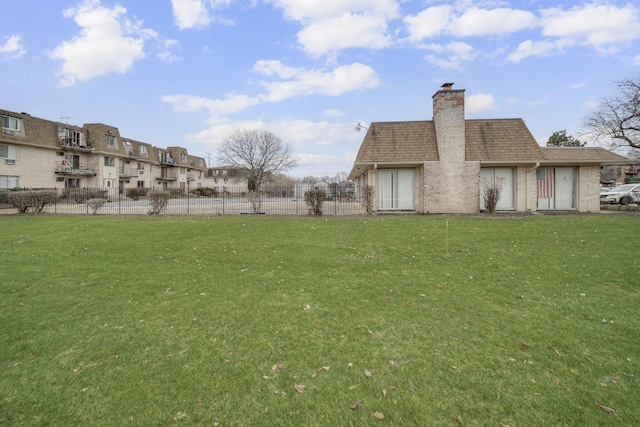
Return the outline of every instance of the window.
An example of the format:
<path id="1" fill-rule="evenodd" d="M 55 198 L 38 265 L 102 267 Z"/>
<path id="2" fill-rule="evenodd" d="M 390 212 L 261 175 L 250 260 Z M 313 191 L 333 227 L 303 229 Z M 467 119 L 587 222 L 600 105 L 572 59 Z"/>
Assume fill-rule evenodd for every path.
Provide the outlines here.
<path id="1" fill-rule="evenodd" d="M 80 156 L 76 155 L 65 154 L 65 159 L 63 162 L 63 166 L 70 169 L 80 169 Z"/>
<path id="2" fill-rule="evenodd" d="M 112 135 L 106 135 L 106 141 L 108 146 L 111 147 L 115 147 L 116 145 L 116 137 Z"/>
<path id="3" fill-rule="evenodd" d="M 187 158 L 186 153 L 182 153 L 181 156 L 181 160 L 182 162 L 186 162 Z"/>
<path id="4" fill-rule="evenodd" d="M 223 176 L 227 176 L 228 174 L 228 170 L 222 170 L 222 174 Z"/>
<path id="5" fill-rule="evenodd" d="M 139 153 L 142 155 L 146 155 L 147 153 L 147 151 L 146 146 L 142 145 L 140 145 L 139 148 Z"/>
<path id="6" fill-rule="evenodd" d="M 17 188 L 19 183 L 19 177 L 17 176 L 12 176 L 0 175 L 0 189 L 8 189 Z"/>
<path id="7" fill-rule="evenodd" d="M 480 210 L 485 210 L 484 195 L 485 189 L 496 186 L 502 190 L 496 206 L 496 210 L 515 210 L 515 168 L 503 167 L 505 168 L 481 168 L 480 173 Z"/>
<path id="8" fill-rule="evenodd" d="M 21 119 L 20 119 L 13 117 L 2 115 L 1 117 L 0 115 L 2 122 L 2 127 L 11 131 L 15 131 L 16 132 L 20 131 L 20 127 Z"/>
<path id="9" fill-rule="evenodd" d="M 199 159 L 198 162 L 198 164 L 201 168 L 202 164 L 202 159 Z"/>
<path id="10" fill-rule="evenodd" d="M 80 179 L 76 178 L 69 178 L 65 179 L 65 188 L 80 188 Z"/>
<path id="11" fill-rule="evenodd" d="M 109 157 L 105 156 L 104 159 L 104 166 L 111 167 L 115 167 L 115 158 L 113 157 Z"/>
<path id="12" fill-rule="evenodd" d="M 182 167 L 180 169 L 180 173 L 181 175 L 185 175 L 186 173 L 186 168 Z"/>
<path id="13" fill-rule="evenodd" d="M 378 208 L 381 210 L 410 210 L 414 209 L 414 179 L 415 171 L 412 169 L 378 169 L 378 176 L 379 187 L 378 198 Z"/>
<path id="14" fill-rule="evenodd" d="M 83 138 L 81 133 L 77 131 L 70 129 L 66 129 L 66 127 L 64 131 L 65 133 L 64 137 L 65 139 L 65 143 L 70 144 L 75 146 L 84 145 L 81 142 Z"/>
<path id="15" fill-rule="evenodd" d="M 0 145 L 0 158 L 13 159 L 18 159 L 19 157 L 19 148 L 17 147 L 4 145 Z"/>
<path id="16" fill-rule="evenodd" d="M 144 163 L 137 163 L 137 169 L 140 171 L 144 171 L 145 168 L 143 167 L 145 166 Z"/>
<path id="17" fill-rule="evenodd" d="M 137 181 L 137 188 L 144 188 L 144 181 Z"/>

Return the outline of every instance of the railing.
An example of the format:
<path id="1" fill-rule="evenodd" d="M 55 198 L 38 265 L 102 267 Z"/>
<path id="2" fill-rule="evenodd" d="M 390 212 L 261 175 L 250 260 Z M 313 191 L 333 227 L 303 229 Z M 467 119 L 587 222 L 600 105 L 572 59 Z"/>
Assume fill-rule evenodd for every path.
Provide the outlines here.
<path id="1" fill-rule="evenodd" d="M 246 187 L 225 187 L 214 188 L 202 188 L 186 190 L 174 189 L 166 190 L 171 194 L 166 209 L 162 211 L 162 215 L 270 215 L 303 216 L 309 215 L 309 208 L 304 199 L 303 187 L 266 187 L 260 192 L 248 192 Z M 45 212 L 56 214 L 91 214 L 93 209 L 86 203 L 89 199 L 101 198 L 106 200 L 105 204 L 97 210 L 97 214 L 108 214 L 145 215 L 149 213 L 151 204 L 147 193 L 155 189 L 145 188 L 126 188 L 123 194 L 119 194 L 119 188 L 65 188 L 55 190 L 58 194 L 58 202 L 45 206 Z M 327 189 L 327 197 L 322 206 L 322 216 L 342 216 L 367 215 L 366 209 L 355 196 L 360 192 L 355 188 L 336 187 L 332 189 Z M 4 190 L 0 191 L 0 213 L 15 213 L 15 209 L 7 202 L 7 196 L 12 190 Z"/>
<path id="2" fill-rule="evenodd" d="M 86 164 L 80 163 L 75 165 L 71 162 L 66 160 L 61 161 L 55 161 L 55 169 L 54 173 L 62 175 L 71 175 L 94 176 L 97 174 L 97 164 Z"/>
<path id="3" fill-rule="evenodd" d="M 138 175 L 138 169 L 134 167 L 119 167 L 118 172 L 119 172 L 119 176 L 123 178 L 132 177 L 137 177 Z"/>

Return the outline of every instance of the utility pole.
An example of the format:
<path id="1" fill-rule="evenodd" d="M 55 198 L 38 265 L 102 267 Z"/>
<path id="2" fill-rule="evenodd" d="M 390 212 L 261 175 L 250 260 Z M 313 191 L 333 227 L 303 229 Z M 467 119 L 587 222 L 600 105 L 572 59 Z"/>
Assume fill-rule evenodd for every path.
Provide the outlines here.
<path id="1" fill-rule="evenodd" d="M 211 167 L 211 157 L 213 153 L 210 153 L 209 152 L 205 153 L 207 156 L 207 167 Z"/>

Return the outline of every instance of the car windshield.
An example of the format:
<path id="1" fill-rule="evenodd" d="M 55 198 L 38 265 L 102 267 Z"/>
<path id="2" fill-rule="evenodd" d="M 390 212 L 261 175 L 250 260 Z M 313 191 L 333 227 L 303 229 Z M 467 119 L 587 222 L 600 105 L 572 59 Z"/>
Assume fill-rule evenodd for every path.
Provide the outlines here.
<path id="1" fill-rule="evenodd" d="M 611 189 L 610 192 L 617 192 L 615 193 L 623 192 L 627 192 L 632 190 L 637 185 L 621 185 Z"/>

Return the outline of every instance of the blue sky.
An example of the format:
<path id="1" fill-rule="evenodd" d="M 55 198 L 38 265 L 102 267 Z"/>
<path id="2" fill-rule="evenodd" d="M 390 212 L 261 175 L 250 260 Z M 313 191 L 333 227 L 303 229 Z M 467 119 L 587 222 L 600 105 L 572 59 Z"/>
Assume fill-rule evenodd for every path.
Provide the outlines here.
<path id="1" fill-rule="evenodd" d="M 124 0 L 25 0 L 0 16 L 0 108 L 79 125 L 100 122 L 118 127 L 123 136 L 161 146 L 185 146 L 190 153 L 215 160 L 217 144 L 236 127 L 271 130 L 292 147 L 299 165 L 288 173 L 292 176 L 324 176 L 349 171 L 364 135 L 353 130 L 357 122 L 423 120 L 432 119 L 432 95 L 444 82 L 455 82 L 454 88 L 466 89 L 466 118 L 522 118 L 542 145 L 554 131 L 566 129 L 573 136 L 581 134 L 583 120 L 603 96 L 615 95 L 615 81 L 640 75 L 640 4 L 630 1 L 473 1 L 445 2 L 424 0 Z"/>

